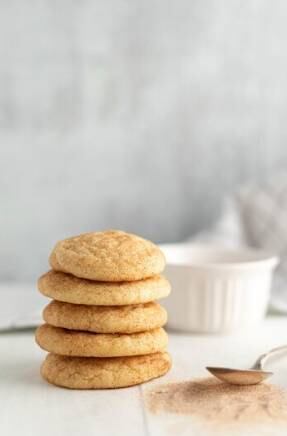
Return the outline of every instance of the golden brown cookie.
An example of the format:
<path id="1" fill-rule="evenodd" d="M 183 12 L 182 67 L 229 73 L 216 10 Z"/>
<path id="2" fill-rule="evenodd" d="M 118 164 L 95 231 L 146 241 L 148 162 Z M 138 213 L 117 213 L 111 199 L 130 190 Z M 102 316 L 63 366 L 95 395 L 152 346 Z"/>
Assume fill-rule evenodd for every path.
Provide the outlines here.
<path id="1" fill-rule="evenodd" d="M 55 385 L 67 388 L 76 389 L 98 389 L 121 388 L 139 384 L 163 375 L 171 368 L 171 359 L 169 353 L 155 353 L 150 355 L 126 357 L 105 358 L 83 357 L 71 357 L 48 354 L 41 368 L 41 374 L 44 379 Z"/>
<path id="2" fill-rule="evenodd" d="M 56 300 L 75 304 L 96 305 L 124 305 L 144 303 L 165 297 L 170 293 L 170 283 L 162 276 L 155 276 L 151 278 L 133 282 L 99 282 L 78 278 L 68 274 L 51 270 L 42 276 L 38 282 L 38 288 L 42 294 Z"/>
<path id="3" fill-rule="evenodd" d="M 165 266 L 165 259 L 163 253 L 155 244 L 136 235 L 116 230 L 107 230 L 109 231 L 88 233 L 66 239 L 57 243 L 50 257 L 50 264 L 53 269 L 71 273 L 75 276 L 92 280 L 112 282 L 116 281 L 130 281 L 141 280 L 158 274 L 162 272 Z"/>
<path id="4" fill-rule="evenodd" d="M 61 327 L 66 329 L 86 331 L 100 333 L 133 333 L 146 331 L 161 327 L 167 322 L 167 313 L 165 309 L 157 303 L 153 302 L 138 305 L 116 306 L 95 306 L 79 305 L 60 302 L 54 300 L 47 305 L 43 312 L 43 318 L 47 323 L 56 327 Z"/>
<path id="5" fill-rule="evenodd" d="M 166 332 L 161 328 L 145 332 L 129 334 L 100 334 L 88 332 L 82 332 L 73 330 L 69 330 L 44 324 L 36 330 L 36 341 L 40 347 L 47 351 L 60 355 L 88 357 L 109 357 L 126 356 L 150 354 L 157 352 L 161 352 L 165 351 L 167 347 L 168 339 Z"/>

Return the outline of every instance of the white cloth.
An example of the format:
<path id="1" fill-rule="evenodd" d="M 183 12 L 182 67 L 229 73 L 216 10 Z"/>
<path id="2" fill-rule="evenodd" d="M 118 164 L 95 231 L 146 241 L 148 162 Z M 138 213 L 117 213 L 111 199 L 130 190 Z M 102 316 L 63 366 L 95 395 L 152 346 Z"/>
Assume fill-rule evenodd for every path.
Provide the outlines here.
<path id="1" fill-rule="evenodd" d="M 283 313 L 287 313 L 287 174 L 282 174 L 269 180 L 261 186 L 253 185 L 244 186 L 239 192 L 229 198 L 225 201 L 222 214 L 219 220 L 209 229 L 196 235 L 192 240 L 214 243 L 231 248 L 237 248 L 247 246 L 266 250 L 280 257 L 280 264 L 275 273 L 275 277 L 273 287 L 271 301 L 271 307 L 276 310 Z"/>
<path id="2" fill-rule="evenodd" d="M 36 284 L 1 283 L 0 288 L 0 330 L 10 330 L 28 328 L 32 328 L 42 323 L 41 314 L 43 307 L 47 304 L 47 300 L 36 290 Z"/>

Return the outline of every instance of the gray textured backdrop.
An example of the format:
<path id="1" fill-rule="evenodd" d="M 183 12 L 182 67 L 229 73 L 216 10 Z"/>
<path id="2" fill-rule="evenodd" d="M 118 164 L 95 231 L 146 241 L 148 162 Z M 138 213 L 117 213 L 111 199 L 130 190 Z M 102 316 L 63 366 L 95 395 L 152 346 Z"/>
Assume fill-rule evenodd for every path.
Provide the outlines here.
<path id="1" fill-rule="evenodd" d="M 158 241 L 180 240 L 206 226 L 219 214 L 221 198 L 242 182 L 252 178 L 259 180 L 287 165 L 286 126 L 287 102 L 287 5 L 286 1 L 227 1 L 103 0 L 0 0 L 0 192 L 1 202 L 0 225 L 0 279 L 31 279 L 47 268 L 47 253 L 58 238 L 84 231 L 113 227 L 128 229 Z"/>

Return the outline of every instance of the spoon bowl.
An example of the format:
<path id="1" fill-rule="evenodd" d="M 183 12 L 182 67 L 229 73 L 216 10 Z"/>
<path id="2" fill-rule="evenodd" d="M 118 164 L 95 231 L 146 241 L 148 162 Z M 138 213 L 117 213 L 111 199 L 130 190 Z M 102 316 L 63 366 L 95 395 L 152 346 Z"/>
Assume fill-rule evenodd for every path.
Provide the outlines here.
<path id="1" fill-rule="evenodd" d="M 261 355 L 258 358 L 250 369 L 240 369 L 220 367 L 213 367 L 209 366 L 205 368 L 214 376 L 220 380 L 227 383 L 235 385 L 254 385 L 258 384 L 262 382 L 269 377 L 273 375 L 273 372 L 267 371 L 264 370 L 264 366 L 267 360 L 274 354 L 284 352 L 286 353 L 287 349 L 287 345 L 283 345 L 272 349 L 268 352 Z"/>
<path id="2" fill-rule="evenodd" d="M 246 370 L 230 368 L 218 367 L 206 367 L 207 370 L 214 376 L 220 380 L 227 383 L 235 385 L 254 385 L 258 384 L 262 382 L 269 377 L 273 375 L 273 373 L 269 371 L 258 370 L 254 369 L 248 369 Z"/>

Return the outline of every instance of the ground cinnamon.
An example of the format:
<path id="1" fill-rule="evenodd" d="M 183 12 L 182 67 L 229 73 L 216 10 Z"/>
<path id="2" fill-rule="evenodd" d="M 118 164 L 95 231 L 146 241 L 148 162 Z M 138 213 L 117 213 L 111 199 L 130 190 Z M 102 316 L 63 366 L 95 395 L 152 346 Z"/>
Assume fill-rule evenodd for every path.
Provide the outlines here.
<path id="1" fill-rule="evenodd" d="M 191 415 L 198 419 L 214 424 L 249 423 L 257 422 L 262 424 L 278 421 L 287 423 L 287 393 L 277 386 L 267 383 L 250 386 L 236 386 L 227 384 L 210 377 L 196 380 L 165 384 L 157 386 L 146 394 L 146 401 L 149 408 L 153 413 L 166 412 L 187 415 Z"/>

